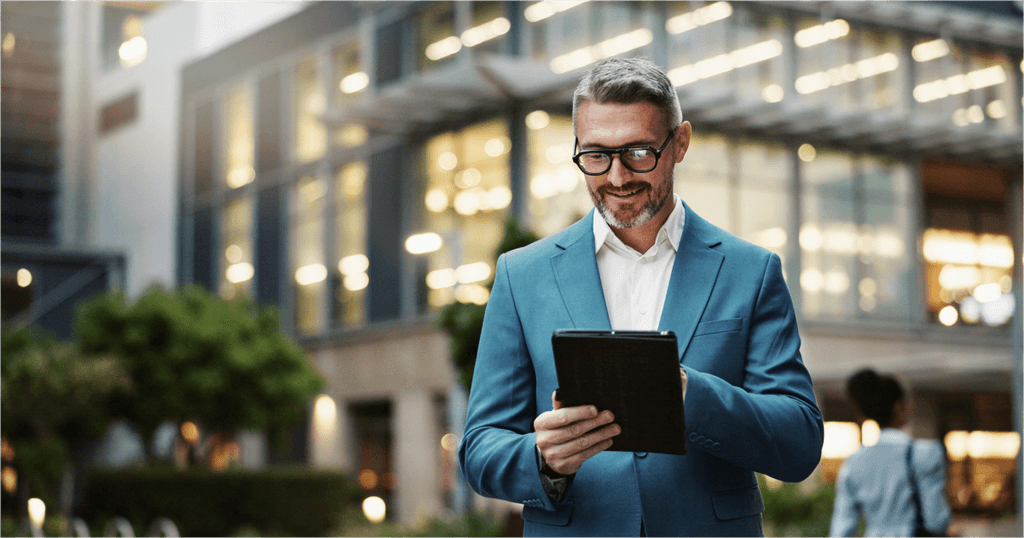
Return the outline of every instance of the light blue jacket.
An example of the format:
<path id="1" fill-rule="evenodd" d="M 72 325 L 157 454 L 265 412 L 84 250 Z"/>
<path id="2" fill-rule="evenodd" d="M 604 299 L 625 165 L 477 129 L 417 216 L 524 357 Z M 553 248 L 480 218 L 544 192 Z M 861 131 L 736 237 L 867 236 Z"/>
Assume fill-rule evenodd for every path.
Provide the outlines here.
<path id="1" fill-rule="evenodd" d="M 838 473 L 835 502 L 830 531 L 830 536 L 855 536 L 860 516 L 866 518 L 865 536 L 914 536 L 915 516 L 912 505 L 906 454 L 911 437 L 899 429 L 882 429 L 878 442 L 874 446 L 862 448 L 843 462 Z M 946 531 L 950 521 L 950 511 L 946 501 L 945 484 L 945 452 L 941 444 L 934 440 L 921 440 L 913 443 L 912 463 L 919 492 L 920 507 L 925 527 L 934 534 Z"/>
<path id="2" fill-rule="evenodd" d="M 761 535 L 763 506 L 754 471 L 789 482 L 805 479 L 819 463 L 823 428 L 809 376 L 799 354 L 800 342 L 792 304 L 777 256 L 714 227 L 683 204 L 686 214 L 682 240 L 674 264 L 659 329 L 673 331 L 678 339 L 680 362 L 689 377 L 684 411 L 690 452 L 685 456 L 604 451 L 584 463 L 562 502 L 555 504 L 544 492 L 537 466 L 533 422 L 538 414 L 551 409 L 551 394 L 557 387 L 551 340 L 554 329 L 611 329 L 596 262 L 593 229 L 594 212 L 558 233 L 500 257 L 486 312 L 469 403 L 466 429 L 460 449 L 461 470 L 473 489 L 482 495 L 522 503 L 526 535 L 570 536 L 591 535 L 639 535 L 642 520 L 647 535 L 697 536 L 702 535 Z"/>

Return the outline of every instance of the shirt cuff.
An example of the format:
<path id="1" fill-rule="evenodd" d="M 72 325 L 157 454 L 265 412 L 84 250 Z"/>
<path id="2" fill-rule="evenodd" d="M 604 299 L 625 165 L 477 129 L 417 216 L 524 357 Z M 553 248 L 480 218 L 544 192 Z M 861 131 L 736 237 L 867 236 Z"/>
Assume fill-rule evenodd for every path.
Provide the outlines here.
<path id="1" fill-rule="evenodd" d="M 546 464 L 539 448 L 535 444 L 535 451 L 537 462 L 539 475 L 545 492 L 554 503 L 560 503 L 564 498 L 567 490 L 574 480 L 575 474 L 567 475 L 562 475 L 556 472 Z"/>

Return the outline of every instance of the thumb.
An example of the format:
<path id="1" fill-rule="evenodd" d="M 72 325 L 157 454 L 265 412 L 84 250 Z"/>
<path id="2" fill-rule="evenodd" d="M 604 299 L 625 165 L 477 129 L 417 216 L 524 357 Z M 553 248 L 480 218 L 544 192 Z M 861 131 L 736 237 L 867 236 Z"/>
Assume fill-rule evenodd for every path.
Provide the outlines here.
<path id="1" fill-rule="evenodd" d="M 553 409 L 557 410 L 563 407 L 562 403 L 557 399 L 558 390 L 554 390 L 552 394 L 552 401 Z"/>

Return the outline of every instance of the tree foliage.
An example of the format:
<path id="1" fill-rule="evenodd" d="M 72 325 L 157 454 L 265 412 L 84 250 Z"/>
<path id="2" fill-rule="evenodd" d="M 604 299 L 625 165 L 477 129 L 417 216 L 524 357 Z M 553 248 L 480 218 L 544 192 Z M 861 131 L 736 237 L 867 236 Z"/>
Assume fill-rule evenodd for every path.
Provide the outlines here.
<path id="1" fill-rule="evenodd" d="M 10 332 L 5 328 L 2 333 L 2 349 L 0 401 L 0 430 L 14 449 L 17 465 L 22 471 L 31 493 L 50 501 L 55 493 L 65 468 L 70 462 L 72 450 L 84 442 L 99 438 L 111 421 L 110 398 L 115 392 L 130 393 L 131 383 L 120 361 L 110 355 L 84 355 L 70 344 L 59 342 L 48 335 L 28 327 Z"/>
<path id="2" fill-rule="evenodd" d="M 459 380 L 468 393 L 471 385 L 483 322 L 485 306 L 471 303 L 453 302 L 442 308 L 437 316 L 437 324 L 450 335 L 449 344 L 450 354 L 458 372 Z M 511 217 L 505 221 L 504 235 L 494 255 L 495 260 L 502 254 L 527 245 L 537 240 L 538 236 L 520 224 L 516 218 Z M 490 289 L 493 285 L 493 281 L 486 286 Z"/>
<path id="3" fill-rule="evenodd" d="M 111 292 L 91 300 L 80 311 L 76 327 L 80 349 L 87 354 L 114 354 L 122 358 L 136 389 L 132 394 L 123 394 L 120 408 L 125 418 L 134 424 L 148 441 L 160 424 L 167 420 L 196 421 L 209 430 L 229 435 L 242 428 L 265 431 L 277 445 L 284 441 L 287 429 L 304 419 L 307 403 L 323 387 L 323 381 L 308 363 L 301 349 L 280 331 L 277 309 L 270 307 L 257 310 L 250 300 L 225 301 L 199 286 L 186 286 L 174 293 L 154 286 L 133 304 L 128 303 L 122 294 Z"/>

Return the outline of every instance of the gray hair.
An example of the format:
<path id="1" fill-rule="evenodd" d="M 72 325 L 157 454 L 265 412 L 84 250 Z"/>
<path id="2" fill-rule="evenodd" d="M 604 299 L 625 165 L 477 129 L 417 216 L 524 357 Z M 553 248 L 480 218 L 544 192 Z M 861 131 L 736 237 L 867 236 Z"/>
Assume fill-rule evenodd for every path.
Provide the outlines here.
<path id="1" fill-rule="evenodd" d="M 582 102 L 629 104 L 646 102 L 655 105 L 661 113 L 663 127 L 670 132 L 682 123 L 682 114 L 676 90 L 667 76 L 655 63 L 643 58 L 611 58 L 600 62 L 582 78 L 574 93 L 573 100 L 573 130 L 576 134 L 578 110 Z"/>

